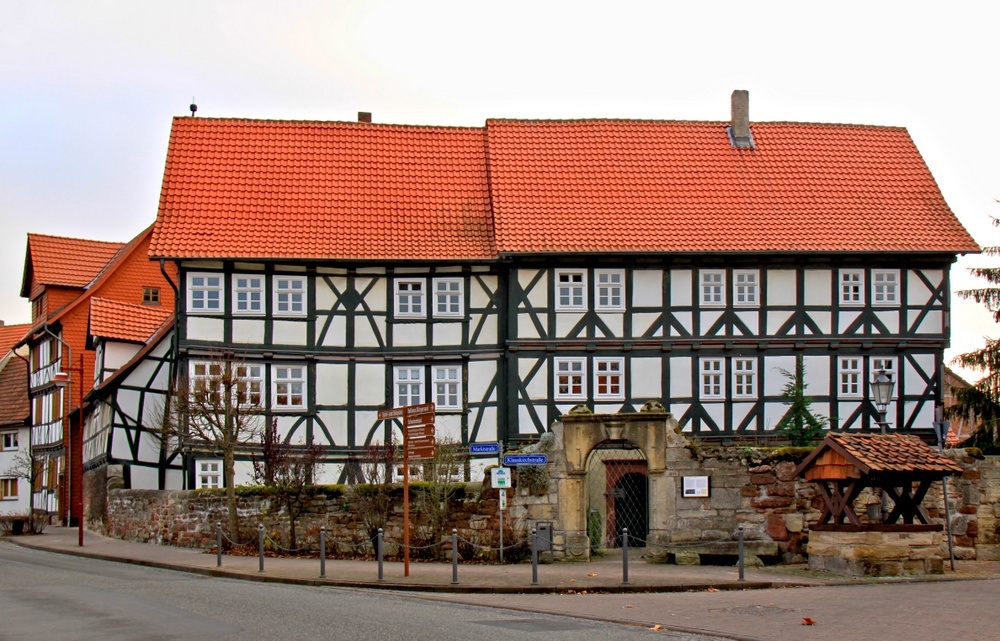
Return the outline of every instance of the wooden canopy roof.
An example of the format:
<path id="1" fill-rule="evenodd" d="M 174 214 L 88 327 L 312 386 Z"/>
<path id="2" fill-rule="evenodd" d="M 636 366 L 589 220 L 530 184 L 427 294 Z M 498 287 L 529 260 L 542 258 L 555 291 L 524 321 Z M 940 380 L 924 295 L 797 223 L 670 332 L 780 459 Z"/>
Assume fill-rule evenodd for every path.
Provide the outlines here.
<path id="1" fill-rule="evenodd" d="M 938 479 L 948 475 L 962 473 L 962 468 L 954 461 L 940 455 L 916 436 L 899 434 L 855 434 L 837 433 L 827 435 L 825 439 L 796 469 L 796 475 L 809 480 L 834 480 L 892 476 L 919 479 Z"/>

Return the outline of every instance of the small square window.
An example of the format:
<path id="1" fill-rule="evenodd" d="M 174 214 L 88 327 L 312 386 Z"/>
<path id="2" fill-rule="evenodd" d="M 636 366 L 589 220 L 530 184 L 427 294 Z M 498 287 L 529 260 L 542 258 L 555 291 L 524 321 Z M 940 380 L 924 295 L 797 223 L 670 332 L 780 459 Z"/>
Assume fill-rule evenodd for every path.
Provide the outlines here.
<path id="1" fill-rule="evenodd" d="M 556 311 L 577 311 L 586 310 L 586 274 L 584 270 L 556 270 Z"/>
<path id="2" fill-rule="evenodd" d="M 188 288 L 188 313 L 203 314 L 220 313 L 222 309 L 222 276 L 218 274 L 190 273 L 187 280 Z"/>
<path id="3" fill-rule="evenodd" d="M 872 305 L 879 306 L 895 306 L 899 304 L 898 291 L 899 274 L 898 270 L 872 270 L 872 290 L 871 295 Z"/>
<path id="4" fill-rule="evenodd" d="M 849 270 L 840 270 L 839 274 L 840 280 L 840 304 L 843 306 L 862 306 L 864 303 L 863 296 L 864 274 L 863 270 L 855 269 Z"/>
<path id="5" fill-rule="evenodd" d="M 404 407 L 423 403 L 423 367 L 417 366 L 399 366 L 393 368 L 394 376 L 394 384 L 396 391 L 396 407 Z"/>
<path id="6" fill-rule="evenodd" d="M 306 289 L 306 282 L 305 277 L 274 276 L 274 291 L 273 314 L 283 316 L 292 316 L 305 315 L 306 311 L 305 295 Z"/>
<path id="7" fill-rule="evenodd" d="M 0 451 L 18 450 L 18 435 L 16 431 L 11 432 L 5 432 L 0 435 Z"/>
<path id="8" fill-rule="evenodd" d="M 424 305 L 425 299 L 425 281 L 421 279 L 397 279 L 395 283 L 395 316 L 400 317 L 424 318 L 426 314 Z"/>
<path id="9" fill-rule="evenodd" d="M 142 303 L 145 305 L 154 305 L 152 306 L 160 305 L 160 292 L 159 288 L 153 287 L 143 287 L 143 296 Z"/>
<path id="10" fill-rule="evenodd" d="M 264 281 L 263 276 L 233 275 L 233 313 L 239 315 L 260 315 L 263 311 L 263 303 Z"/>
<path id="11" fill-rule="evenodd" d="M 861 383 L 862 377 L 862 361 L 860 357 L 843 357 L 839 359 L 839 396 L 843 398 L 860 398 L 862 395 Z"/>
<path id="12" fill-rule="evenodd" d="M 754 307 L 759 305 L 759 272 L 756 270 L 735 270 L 733 273 L 734 285 L 734 305 L 739 306 Z"/>
<path id="13" fill-rule="evenodd" d="M 701 397 L 707 399 L 720 399 L 724 397 L 723 378 L 723 359 L 701 359 Z"/>
<path id="14" fill-rule="evenodd" d="M 199 460 L 197 463 L 197 477 L 196 481 L 197 489 L 217 489 L 222 487 L 221 460 Z"/>
<path id="15" fill-rule="evenodd" d="M 433 280 L 434 288 L 434 317 L 462 317 L 464 312 L 463 280 L 459 278 L 439 278 Z"/>
<path id="16" fill-rule="evenodd" d="M 596 270 L 595 274 L 596 284 L 596 309 L 606 311 L 624 311 L 624 270 Z"/>
<path id="17" fill-rule="evenodd" d="M 584 358 L 555 358 L 554 362 L 555 368 L 555 400 L 586 400 L 586 391 L 584 387 L 584 383 L 586 372 L 586 363 Z"/>
<path id="18" fill-rule="evenodd" d="M 744 399 L 756 398 L 756 360 L 737 358 L 733 360 L 733 397 Z"/>
<path id="19" fill-rule="evenodd" d="M 725 272 L 721 270 L 702 270 L 700 273 L 701 293 L 700 301 L 703 306 L 716 307 L 725 305 Z"/>
<path id="20" fill-rule="evenodd" d="M 462 409 L 462 391 L 461 366 L 436 366 L 432 368 L 434 383 L 434 396 L 437 409 Z"/>
<path id="21" fill-rule="evenodd" d="M 5 478 L 0 478 L 0 500 L 13 500 L 18 498 L 18 478 L 9 477 Z"/>
<path id="22" fill-rule="evenodd" d="M 301 366 L 272 365 L 273 408 L 278 409 L 297 409 L 305 407 L 305 400 L 306 368 Z"/>
<path id="23" fill-rule="evenodd" d="M 624 358 L 594 358 L 594 365 L 595 389 L 594 394 L 595 400 L 624 400 Z"/>

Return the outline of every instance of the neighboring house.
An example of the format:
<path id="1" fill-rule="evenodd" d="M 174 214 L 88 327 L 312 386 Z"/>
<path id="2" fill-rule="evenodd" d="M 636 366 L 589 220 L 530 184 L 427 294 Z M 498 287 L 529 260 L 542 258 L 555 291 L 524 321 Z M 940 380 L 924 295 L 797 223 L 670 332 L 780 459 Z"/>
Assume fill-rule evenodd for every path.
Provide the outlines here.
<path id="1" fill-rule="evenodd" d="M 509 446 L 537 439 L 560 415 L 579 403 L 603 413 L 636 410 L 649 400 L 661 401 L 687 432 L 703 439 L 767 438 L 783 415 L 783 375 L 801 356 L 814 409 L 828 417 L 833 430 L 871 430 L 878 418 L 867 385 L 883 369 L 897 382 L 887 421 L 898 431 L 928 431 L 943 396 L 944 349 L 949 339 L 949 269 L 956 255 L 980 250 L 949 208 L 910 136 L 903 128 L 774 122 L 750 124 L 747 92 L 734 92 L 732 122 L 488 120 L 484 127 L 430 127 L 341 122 L 302 122 L 175 118 L 149 256 L 177 266 L 177 375 L 196 380 L 213 354 L 230 350 L 255 365 L 250 377 L 265 393 L 266 413 L 292 444 L 319 443 L 329 452 L 328 479 L 350 478 L 349 462 L 368 444 L 383 441 L 399 424 L 377 419 L 379 408 L 436 402 L 438 436 L 469 442 L 499 441 Z M 188 483 L 200 484 L 199 466 L 213 464 L 195 451 L 186 467 Z"/>
<path id="2" fill-rule="evenodd" d="M 174 304 L 173 290 L 168 286 L 160 266 L 147 258 L 151 227 L 126 244 L 29 234 L 21 294 L 32 302 L 32 327 L 21 343 L 30 349 L 30 371 L 29 394 L 32 407 L 31 445 L 33 454 L 42 471 L 32 499 L 34 509 L 54 515 L 68 523 L 76 522 L 82 508 L 82 470 L 78 462 L 82 444 L 80 400 L 92 386 L 96 352 L 87 349 L 87 332 L 91 298 L 95 297 L 171 310 Z M 67 475 L 67 455 L 73 462 L 71 474 Z M 68 417 L 72 428 L 66 430 L 63 423 Z M 64 377 L 55 375 L 60 371 L 68 375 L 68 386 Z"/>
<path id="3" fill-rule="evenodd" d="M 972 436 L 977 427 L 976 421 L 972 419 L 962 419 L 950 418 L 950 428 L 947 441 L 949 445 L 958 445 Z M 945 408 L 951 407 L 956 403 L 955 390 L 973 386 L 950 368 L 945 366 L 944 373 L 944 395 L 943 404 Z"/>
<path id="4" fill-rule="evenodd" d="M 30 511 L 31 488 L 28 476 L 29 468 L 30 409 L 28 399 L 28 384 L 27 349 L 16 353 L 12 350 L 29 329 L 29 325 L 5 325 L 0 321 L 0 515 L 18 514 L 25 515 Z"/>

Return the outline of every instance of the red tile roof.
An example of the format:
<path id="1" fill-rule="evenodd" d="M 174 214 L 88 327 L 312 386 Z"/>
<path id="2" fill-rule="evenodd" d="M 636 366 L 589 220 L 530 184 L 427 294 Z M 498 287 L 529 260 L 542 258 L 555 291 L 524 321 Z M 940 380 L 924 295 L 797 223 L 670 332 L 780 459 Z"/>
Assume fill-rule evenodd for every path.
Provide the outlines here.
<path id="1" fill-rule="evenodd" d="M 29 234 L 21 296 L 28 297 L 33 278 L 37 284 L 84 288 L 94 279 L 124 245 L 120 243 L 99 241 L 34 234 Z"/>
<path id="2" fill-rule="evenodd" d="M 151 255 L 161 257 L 393 259 L 474 259 L 533 252 L 976 252 L 980 248 L 953 215 L 905 128 L 783 123 L 751 123 L 754 149 L 732 148 L 723 122 L 594 120 L 568 121 L 488 120 L 485 129 L 399 126 L 327 122 L 295 122 L 178 118 L 174 122 Z"/>
<path id="3" fill-rule="evenodd" d="M 0 425 L 25 425 L 30 415 L 30 407 L 28 393 L 28 377 L 27 362 L 15 356 L 10 359 L 7 364 L 0 372 Z"/>
<path id="4" fill-rule="evenodd" d="M 30 324 L 18 324 L 14 325 L 4 325 L 0 326 L 0 358 L 3 358 L 28 332 L 30 328 Z"/>
<path id="5" fill-rule="evenodd" d="M 161 307 L 138 306 L 97 298 L 91 298 L 90 306 L 89 334 L 98 337 L 124 341 L 144 343 L 150 338 L 171 314 L 172 310 Z"/>
<path id="6" fill-rule="evenodd" d="M 798 474 L 808 467 L 820 451 L 830 448 L 842 453 L 865 474 L 925 473 L 956 474 L 963 472 L 961 466 L 953 460 L 940 455 L 917 436 L 898 434 L 859 434 L 833 433 L 828 435 L 815 451 L 796 469 Z"/>
<path id="7" fill-rule="evenodd" d="M 905 128 L 785 123 L 751 123 L 754 149 L 732 148 L 723 122 L 630 121 L 612 120 L 560 121 L 489 120 L 487 127 L 497 244 L 500 252 L 645 252 L 812 251 L 825 252 L 978 251 L 978 245 L 953 215 Z"/>
<path id="8" fill-rule="evenodd" d="M 190 118 L 175 118 L 172 130 L 158 215 L 149 255 L 163 257 L 343 258 L 358 259 L 485 259 L 495 255 L 491 228 L 484 133 L 481 128 L 416 127 L 334 122 L 293 122 Z"/>

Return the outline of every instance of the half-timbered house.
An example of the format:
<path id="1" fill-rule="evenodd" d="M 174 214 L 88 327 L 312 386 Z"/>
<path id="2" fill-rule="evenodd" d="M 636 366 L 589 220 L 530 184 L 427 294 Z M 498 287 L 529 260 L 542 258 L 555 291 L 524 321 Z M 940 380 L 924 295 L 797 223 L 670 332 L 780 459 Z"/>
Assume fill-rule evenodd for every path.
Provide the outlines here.
<path id="1" fill-rule="evenodd" d="M 30 328 L 28 324 L 6 325 L 0 322 L 0 516 L 26 516 L 30 511 L 31 487 L 30 483 L 31 475 L 28 459 L 30 431 L 30 408 L 28 398 L 27 350 L 22 349 L 17 354 L 12 349 Z"/>
<path id="2" fill-rule="evenodd" d="M 734 92 L 730 122 L 488 120 L 484 127 L 426 127 L 343 122 L 305 122 L 180 118 L 174 120 L 150 257 L 178 265 L 176 340 L 179 372 L 196 380 L 213 352 L 234 351 L 256 365 L 250 378 L 266 393 L 266 412 L 291 443 L 322 443 L 336 462 L 347 463 L 367 444 L 388 438 L 395 426 L 377 419 L 377 409 L 423 402 L 437 403 L 439 437 L 510 444 L 537 439 L 557 417 L 579 403 L 599 412 L 635 411 L 650 399 L 664 403 L 689 433 L 705 438 L 767 438 L 784 413 L 782 372 L 804 362 L 809 395 L 834 430 L 870 430 L 876 417 L 867 384 L 879 369 L 894 377 L 896 391 L 887 419 L 897 431 L 929 430 L 942 394 L 943 351 L 949 338 L 949 268 L 957 254 L 980 250 L 949 208 L 905 128 L 749 121 L 746 92 Z"/>

